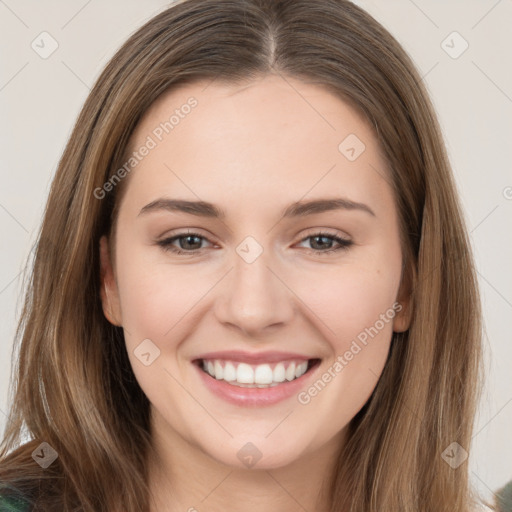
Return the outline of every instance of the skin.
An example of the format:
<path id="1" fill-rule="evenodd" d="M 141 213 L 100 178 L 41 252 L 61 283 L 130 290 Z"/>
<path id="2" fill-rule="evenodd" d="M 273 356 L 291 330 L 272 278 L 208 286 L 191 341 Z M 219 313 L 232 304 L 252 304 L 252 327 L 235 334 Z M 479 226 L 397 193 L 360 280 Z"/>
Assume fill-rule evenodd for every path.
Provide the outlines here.
<path id="1" fill-rule="evenodd" d="M 301 506 L 308 510 L 328 511 L 328 503 L 320 488 L 332 470 L 338 448 L 344 442 L 347 425 L 368 400 L 384 367 L 393 333 L 409 328 L 408 290 L 401 282 L 402 262 L 398 218 L 388 172 L 371 126 L 349 105 L 317 85 L 273 75 L 242 84 L 194 83 L 166 93 L 150 107 L 132 135 L 131 152 L 140 147 L 155 128 L 193 95 L 199 103 L 129 174 L 119 212 L 113 259 L 105 236 L 100 242 L 103 311 L 111 323 L 124 327 L 127 351 L 138 382 L 150 401 L 152 433 L 159 460 L 151 461 L 150 484 L 154 494 L 152 512 L 180 510 L 295 511 Z M 375 323 L 398 300 L 404 309 L 390 320 L 320 393 L 305 405 L 293 398 L 266 407 L 241 407 L 222 400 L 205 387 L 191 361 L 202 352 L 237 349 L 252 352 L 271 350 L 297 352 L 322 359 L 317 378 L 348 350 L 356 336 Z M 375 215 L 359 210 L 340 209 L 297 218 L 281 219 L 281 211 L 293 201 L 342 197 L 368 205 Z M 209 201 L 227 212 L 223 220 L 164 210 L 138 215 L 144 206 L 160 197 Z M 350 134 L 355 134 L 367 147 L 355 161 L 349 161 L 337 147 Z M 156 242 L 187 231 L 190 227 L 204 238 L 175 240 L 173 246 L 196 254 L 179 255 L 165 250 Z M 147 338 L 160 349 L 160 356 L 149 366 L 142 365 L 133 350 Z M 249 264 L 235 250 L 248 235 L 263 247 L 263 254 Z M 257 465 L 249 469 L 236 457 L 239 450 L 249 441 L 263 454 Z M 324 230 L 353 242 L 347 249 L 325 253 L 338 245 L 336 241 L 307 238 Z"/>

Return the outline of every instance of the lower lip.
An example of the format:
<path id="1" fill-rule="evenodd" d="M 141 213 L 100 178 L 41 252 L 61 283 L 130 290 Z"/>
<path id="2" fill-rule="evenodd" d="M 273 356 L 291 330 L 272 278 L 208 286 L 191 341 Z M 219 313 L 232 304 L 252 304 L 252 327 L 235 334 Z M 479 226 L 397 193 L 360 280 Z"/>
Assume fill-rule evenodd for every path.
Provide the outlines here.
<path id="1" fill-rule="evenodd" d="M 218 380 L 212 377 L 201 369 L 197 364 L 193 363 L 199 373 L 201 378 L 210 391 L 221 398 L 238 406 L 259 407 L 275 404 L 298 394 L 305 387 L 306 383 L 318 369 L 319 363 L 317 362 L 313 367 L 300 377 L 292 381 L 286 381 L 276 386 L 265 388 L 249 388 L 232 385 L 222 380 Z"/>

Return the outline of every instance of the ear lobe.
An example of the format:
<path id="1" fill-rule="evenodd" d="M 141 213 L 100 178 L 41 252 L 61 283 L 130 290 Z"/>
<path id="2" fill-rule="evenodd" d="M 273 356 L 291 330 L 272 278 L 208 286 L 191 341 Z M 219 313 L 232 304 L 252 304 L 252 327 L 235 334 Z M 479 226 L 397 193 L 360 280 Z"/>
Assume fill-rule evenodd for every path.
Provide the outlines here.
<path id="1" fill-rule="evenodd" d="M 121 319 L 119 297 L 111 260 L 107 236 L 102 236 L 100 240 L 100 294 L 104 315 L 111 324 L 118 326 L 122 325 Z"/>
<path id="2" fill-rule="evenodd" d="M 409 329 L 412 318 L 412 312 L 411 301 L 409 297 L 406 301 L 398 301 L 400 308 L 396 308 L 397 313 L 396 314 L 393 321 L 393 332 L 404 332 Z"/>

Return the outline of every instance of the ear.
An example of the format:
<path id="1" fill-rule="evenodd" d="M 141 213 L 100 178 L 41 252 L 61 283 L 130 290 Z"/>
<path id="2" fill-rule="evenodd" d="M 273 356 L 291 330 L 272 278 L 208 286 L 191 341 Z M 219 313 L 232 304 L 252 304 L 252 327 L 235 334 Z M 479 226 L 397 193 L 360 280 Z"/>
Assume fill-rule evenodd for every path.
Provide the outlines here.
<path id="1" fill-rule="evenodd" d="M 412 295 L 414 279 L 414 272 L 410 265 L 406 265 L 404 269 L 396 301 L 398 302 L 399 306 L 395 309 L 397 312 L 393 321 L 393 332 L 404 332 L 408 330 L 412 320 L 413 306 Z"/>
<path id="2" fill-rule="evenodd" d="M 101 284 L 100 289 L 100 293 L 104 315 L 111 324 L 118 326 L 122 326 L 121 316 L 121 312 L 118 289 L 113 270 L 107 236 L 102 236 L 100 240 L 100 278 Z"/>

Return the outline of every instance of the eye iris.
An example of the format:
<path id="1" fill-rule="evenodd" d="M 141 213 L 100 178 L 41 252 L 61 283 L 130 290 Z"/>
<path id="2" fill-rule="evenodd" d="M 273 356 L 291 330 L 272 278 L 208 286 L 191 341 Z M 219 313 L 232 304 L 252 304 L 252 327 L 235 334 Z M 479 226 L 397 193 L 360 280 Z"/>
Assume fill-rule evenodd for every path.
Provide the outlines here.
<path id="1" fill-rule="evenodd" d="M 322 249 L 329 248 L 331 247 L 333 242 L 332 238 L 326 236 L 320 235 L 316 235 L 310 238 L 315 241 L 311 244 L 314 249 Z M 325 241 L 327 240 L 327 243 L 320 242 L 320 244 L 317 244 L 316 240 L 319 239 Z M 318 247 L 314 247 L 315 245 L 319 245 Z"/>
<path id="2" fill-rule="evenodd" d="M 190 249 L 192 250 L 200 248 L 201 244 L 201 238 L 195 235 L 187 235 L 179 238 L 180 242 L 179 246 L 183 249 Z M 188 244 L 190 239 L 195 239 L 199 241 L 195 244 L 192 241 L 192 245 L 198 245 L 198 247 L 184 247 L 182 241 L 186 240 L 185 244 Z"/>

